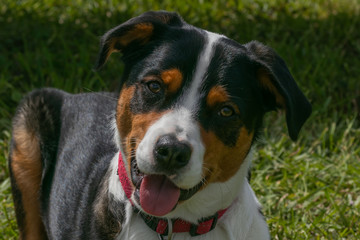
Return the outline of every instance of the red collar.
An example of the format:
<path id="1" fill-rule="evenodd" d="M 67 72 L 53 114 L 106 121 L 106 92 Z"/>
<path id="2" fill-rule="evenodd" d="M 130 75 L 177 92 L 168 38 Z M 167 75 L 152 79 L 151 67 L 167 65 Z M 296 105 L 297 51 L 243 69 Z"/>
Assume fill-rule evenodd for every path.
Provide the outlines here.
<path id="1" fill-rule="evenodd" d="M 228 209 L 224 209 L 219 211 L 214 215 L 209 217 L 200 219 L 197 224 L 193 224 L 184 220 L 180 219 L 172 219 L 172 233 L 178 233 L 189 232 L 190 235 L 193 236 L 204 234 L 210 231 L 215 228 L 218 219 L 222 217 L 227 210 Z M 136 212 L 138 212 L 148 226 L 162 236 L 168 235 L 169 229 L 167 220 L 163 218 L 159 218 L 148 215 L 140 211 L 134 207 Z M 125 194 L 132 204 L 134 206 L 134 205 L 131 199 L 133 188 L 130 180 L 127 173 L 122 156 L 120 151 L 118 162 L 118 173 L 121 184 Z"/>

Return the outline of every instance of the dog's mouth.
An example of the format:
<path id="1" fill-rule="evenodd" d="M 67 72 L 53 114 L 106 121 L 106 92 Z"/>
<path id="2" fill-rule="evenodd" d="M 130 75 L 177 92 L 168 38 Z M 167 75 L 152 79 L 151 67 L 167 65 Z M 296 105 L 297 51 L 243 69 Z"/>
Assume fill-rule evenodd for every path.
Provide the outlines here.
<path id="1" fill-rule="evenodd" d="M 190 189 L 182 189 L 178 187 L 170 180 L 168 176 L 164 175 L 148 175 L 141 172 L 138 167 L 134 157 L 131 161 L 131 180 L 135 187 L 134 195 L 135 199 L 140 205 L 143 210 L 149 214 L 156 216 L 163 216 L 167 214 L 176 208 L 179 203 L 188 199 L 194 195 L 201 187 L 204 181 L 202 181 L 194 187 Z"/>

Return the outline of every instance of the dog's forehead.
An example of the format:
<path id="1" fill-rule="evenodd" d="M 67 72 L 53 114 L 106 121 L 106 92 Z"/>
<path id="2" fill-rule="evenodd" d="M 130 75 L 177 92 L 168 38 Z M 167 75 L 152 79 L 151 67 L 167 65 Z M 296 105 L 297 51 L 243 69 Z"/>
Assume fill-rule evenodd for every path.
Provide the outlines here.
<path id="1" fill-rule="evenodd" d="M 246 54 L 246 48 L 225 36 L 192 27 L 184 29 L 178 29 L 168 32 L 164 37 L 164 39 L 153 48 L 150 54 L 137 63 L 133 68 L 129 83 L 139 81 L 150 75 L 158 75 L 170 69 L 178 69 L 183 79 L 182 86 L 181 104 L 190 107 L 206 96 L 212 86 L 221 85 L 229 90 L 240 88 L 241 80 L 248 71 L 244 70 L 249 66 L 245 66 L 248 62 Z"/>

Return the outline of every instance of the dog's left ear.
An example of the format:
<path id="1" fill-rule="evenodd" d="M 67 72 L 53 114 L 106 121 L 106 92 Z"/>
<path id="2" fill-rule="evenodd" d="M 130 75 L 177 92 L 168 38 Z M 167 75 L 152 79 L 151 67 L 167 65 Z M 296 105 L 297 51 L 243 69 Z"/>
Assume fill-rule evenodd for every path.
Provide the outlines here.
<path id="1" fill-rule="evenodd" d="M 286 117 L 289 135 L 292 140 L 296 140 L 302 126 L 311 113 L 312 109 L 310 104 L 299 88 L 294 80 L 283 59 L 272 49 L 256 41 L 253 41 L 244 45 L 246 47 L 251 60 L 257 65 L 257 77 L 260 86 L 263 90 L 263 100 L 267 109 L 265 111 L 273 110 L 277 108 L 285 109 L 286 113 Z"/>
<path id="2" fill-rule="evenodd" d="M 133 18 L 122 24 L 110 30 L 102 36 L 100 44 L 100 49 L 97 62 L 94 68 L 97 70 L 102 67 L 113 52 L 120 51 L 125 55 L 136 55 L 137 52 L 150 42 L 161 36 L 162 33 L 171 27 L 178 27 L 182 26 L 184 22 L 178 14 L 173 12 L 159 11 L 149 11 L 137 17 Z"/>

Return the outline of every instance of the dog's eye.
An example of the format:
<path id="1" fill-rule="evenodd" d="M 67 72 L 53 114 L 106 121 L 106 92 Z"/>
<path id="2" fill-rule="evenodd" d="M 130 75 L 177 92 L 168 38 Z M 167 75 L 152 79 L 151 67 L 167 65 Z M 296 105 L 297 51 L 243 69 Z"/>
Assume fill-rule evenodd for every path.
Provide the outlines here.
<path id="1" fill-rule="evenodd" d="M 150 91 L 154 93 L 159 93 L 161 90 L 161 85 L 160 83 L 155 81 L 152 81 L 147 84 L 147 85 Z"/>
<path id="2" fill-rule="evenodd" d="M 219 115 L 223 117 L 231 117 L 234 113 L 234 112 L 233 108 L 229 106 L 224 106 L 226 107 L 221 108 L 219 112 Z"/>

